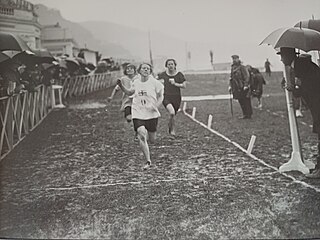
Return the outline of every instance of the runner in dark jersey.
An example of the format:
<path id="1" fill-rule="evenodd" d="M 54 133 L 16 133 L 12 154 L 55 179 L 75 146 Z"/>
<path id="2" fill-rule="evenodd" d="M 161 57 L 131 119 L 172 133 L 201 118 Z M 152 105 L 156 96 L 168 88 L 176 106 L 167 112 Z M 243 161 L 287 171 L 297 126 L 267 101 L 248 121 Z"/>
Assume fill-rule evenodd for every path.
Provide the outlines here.
<path id="1" fill-rule="evenodd" d="M 159 74 L 158 79 L 163 81 L 164 85 L 164 97 L 163 104 L 165 108 L 166 108 L 170 115 L 169 124 L 168 122 L 169 129 L 169 133 L 175 137 L 175 122 L 174 118 L 180 106 L 181 102 L 181 88 L 186 88 L 186 79 L 182 73 L 177 71 L 176 67 L 177 65 L 175 59 L 167 59 L 165 63 L 166 71 Z"/>

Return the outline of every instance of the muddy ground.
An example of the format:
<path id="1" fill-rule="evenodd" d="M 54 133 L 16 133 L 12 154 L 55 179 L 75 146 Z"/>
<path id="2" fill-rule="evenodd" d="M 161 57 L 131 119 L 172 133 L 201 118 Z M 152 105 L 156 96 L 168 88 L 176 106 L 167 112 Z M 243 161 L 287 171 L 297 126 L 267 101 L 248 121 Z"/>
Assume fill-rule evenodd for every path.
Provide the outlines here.
<path id="1" fill-rule="evenodd" d="M 10 154 L 0 164 L 0 236 L 9 238 L 56 239 L 233 239 L 274 239 L 311 238 L 320 237 L 320 193 L 315 190 L 319 185 L 319 180 L 308 180 L 298 172 L 288 173 L 303 182 L 293 181 L 289 178 L 249 157 L 234 146 L 195 123 L 181 112 L 177 114 L 178 135 L 176 139 L 169 137 L 167 126 L 167 116 L 163 108 L 159 124 L 158 142 L 150 147 L 153 164 L 150 170 L 142 171 L 144 161 L 133 131 L 124 124 L 122 113 L 119 112 L 119 100 L 107 105 L 105 100 L 111 89 L 69 101 L 67 108 L 53 112 Z M 270 128 L 268 136 L 262 129 L 253 153 L 276 168 L 287 160 L 290 153 L 290 140 L 286 138 L 287 123 L 263 110 L 256 113 L 256 118 L 248 122 L 240 122 L 220 112 L 225 109 L 228 103 L 218 100 L 215 104 L 215 111 L 213 127 L 244 146 L 249 140 L 250 132 L 242 129 L 261 129 Z M 208 107 L 214 103 L 188 103 L 190 107 L 194 104 L 198 107 L 197 117 L 205 123 Z M 235 128 L 228 127 L 228 121 L 235 124 Z M 235 115 L 239 111 L 235 105 Z"/>

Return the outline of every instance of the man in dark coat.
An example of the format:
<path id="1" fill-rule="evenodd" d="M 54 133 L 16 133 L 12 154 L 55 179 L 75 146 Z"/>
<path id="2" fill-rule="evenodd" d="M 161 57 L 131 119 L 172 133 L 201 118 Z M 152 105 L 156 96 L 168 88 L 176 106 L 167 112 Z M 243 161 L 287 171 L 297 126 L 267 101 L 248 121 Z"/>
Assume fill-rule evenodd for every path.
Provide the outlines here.
<path id="1" fill-rule="evenodd" d="M 316 64 L 312 62 L 310 55 L 306 54 L 302 54 L 296 59 L 294 67 L 295 71 L 295 75 L 297 79 L 295 83 L 295 89 L 293 93 L 302 97 L 307 105 L 308 108 L 310 109 L 313 121 L 313 133 L 316 133 L 318 136 L 318 153 L 316 167 L 312 174 L 306 176 L 313 178 L 320 178 L 320 68 Z"/>
<path id="2" fill-rule="evenodd" d="M 229 92 L 232 92 L 233 96 L 233 98 L 238 100 L 242 110 L 243 114 L 242 119 L 250 119 L 252 115 L 252 110 L 250 92 L 249 88 L 250 76 L 248 71 L 244 65 L 243 66 L 238 55 L 232 55 L 233 63 L 231 67 L 231 76 L 229 86 Z"/>
<path id="3" fill-rule="evenodd" d="M 311 61 L 311 57 L 305 54 L 301 54 L 298 58 L 294 48 L 281 48 L 280 51 L 281 56 L 281 60 L 286 66 L 290 66 L 290 70 L 288 80 L 285 84 L 286 89 L 293 92 L 296 97 L 302 97 L 305 101 L 309 109 L 310 109 L 313 120 L 313 132 L 318 134 L 318 153 L 316 166 L 314 172 L 305 176 L 312 178 L 320 178 L 320 93 L 320 70 L 318 66 Z"/>
<path id="4" fill-rule="evenodd" d="M 268 59 L 266 59 L 265 64 L 265 68 L 266 76 L 267 74 L 270 78 L 271 74 L 271 64 Z"/>
<path id="5" fill-rule="evenodd" d="M 250 66 L 247 66 L 250 76 L 250 88 L 252 97 L 254 97 L 258 99 L 258 106 L 256 106 L 260 109 L 262 109 L 262 103 L 263 85 L 267 84 L 266 83 L 265 80 L 263 76 L 258 69 L 253 67 L 249 65 Z"/>

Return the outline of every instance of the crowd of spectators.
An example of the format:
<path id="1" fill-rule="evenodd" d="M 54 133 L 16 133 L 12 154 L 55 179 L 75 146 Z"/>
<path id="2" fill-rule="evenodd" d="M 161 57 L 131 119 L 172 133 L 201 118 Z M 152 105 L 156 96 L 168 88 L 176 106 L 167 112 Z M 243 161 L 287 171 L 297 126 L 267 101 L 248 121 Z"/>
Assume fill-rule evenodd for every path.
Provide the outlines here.
<path id="1" fill-rule="evenodd" d="M 120 64 L 116 62 L 111 58 L 102 59 L 102 60 L 98 62 L 97 67 L 90 63 L 86 63 L 85 59 L 78 57 L 69 57 L 67 54 L 59 57 L 53 57 L 48 62 L 48 57 L 43 59 L 32 54 L 28 54 L 23 52 L 11 58 L 0 63 L 0 97 L 9 96 L 15 93 L 18 93 L 24 90 L 31 92 L 35 90 L 38 85 L 43 84 L 47 86 L 54 84 L 63 85 L 65 78 L 81 75 L 84 75 L 100 73 L 104 73 L 112 71 L 120 71 Z"/>

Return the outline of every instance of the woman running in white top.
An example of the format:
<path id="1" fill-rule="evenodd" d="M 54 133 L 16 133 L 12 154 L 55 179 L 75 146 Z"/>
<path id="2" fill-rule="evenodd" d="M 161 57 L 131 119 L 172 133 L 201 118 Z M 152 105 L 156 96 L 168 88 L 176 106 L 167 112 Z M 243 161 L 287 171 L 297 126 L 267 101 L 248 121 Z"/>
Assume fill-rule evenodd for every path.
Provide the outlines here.
<path id="1" fill-rule="evenodd" d="M 118 80 L 117 83 L 122 90 L 127 94 L 133 96 L 132 107 L 132 117 L 134 126 L 134 130 L 137 132 L 139 143 L 145 158 L 146 162 L 144 169 L 149 168 L 151 164 L 150 153 L 148 143 L 149 140 L 152 144 L 156 139 L 156 135 L 158 120 L 160 113 L 158 109 L 161 105 L 163 100 L 163 91 L 164 87 L 162 83 L 156 79 L 151 75 L 152 71 L 152 66 L 147 63 L 142 63 L 138 69 L 139 76 L 133 83 L 131 89 L 126 88 L 122 83 L 122 82 Z"/>

